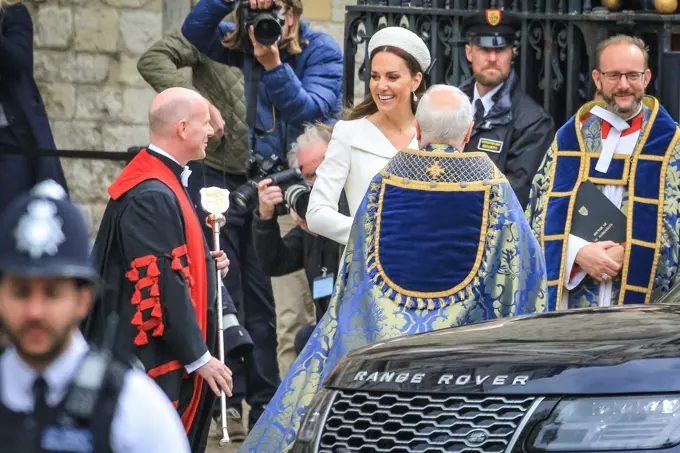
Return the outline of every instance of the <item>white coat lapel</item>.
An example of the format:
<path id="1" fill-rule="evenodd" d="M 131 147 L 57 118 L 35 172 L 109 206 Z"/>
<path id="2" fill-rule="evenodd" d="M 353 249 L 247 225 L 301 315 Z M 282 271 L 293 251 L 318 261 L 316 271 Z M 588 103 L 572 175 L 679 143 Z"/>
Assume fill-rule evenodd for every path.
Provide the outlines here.
<path id="1" fill-rule="evenodd" d="M 372 154 L 390 159 L 399 151 L 392 144 L 382 133 L 379 129 L 368 120 L 364 118 L 356 129 L 356 133 L 352 140 L 352 147 Z M 408 148 L 413 149 L 418 149 L 418 143 L 415 136 Z"/>

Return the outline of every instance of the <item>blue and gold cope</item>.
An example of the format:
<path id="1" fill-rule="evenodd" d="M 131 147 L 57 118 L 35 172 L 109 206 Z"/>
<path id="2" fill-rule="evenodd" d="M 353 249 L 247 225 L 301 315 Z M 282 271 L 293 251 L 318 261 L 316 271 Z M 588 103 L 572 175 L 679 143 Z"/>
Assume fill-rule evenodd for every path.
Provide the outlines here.
<path id="1" fill-rule="evenodd" d="M 607 173 L 598 172 L 595 167 L 602 148 L 601 132 L 602 120 L 589 112 L 596 105 L 604 106 L 603 101 L 587 103 L 557 132 L 555 140 L 534 180 L 527 215 L 545 253 L 548 281 L 549 304 L 559 307 L 564 289 L 566 252 L 576 195 L 581 183 L 588 180 L 598 185 L 615 185 L 624 186 L 624 196 L 621 209 L 627 217 L 627 232 L 624 262 L 620 276 L 613 283 L 612 304 L 636 304 L 649 303 L 670 289 L 677 278 L 678 244 L 678 206 L 680 191 L 680 151 L 678 126 L 655 98 L 647 96 L 643 100 L 643 120 L 640 135 L 632 155 L 615 154 Z M 588 276 L 582 284 L 569 293 L 569 308 L 598 306 L 599 282 Z"/>
<path id="2" fill-rule="evenodd" d="M 434 145 L 421 151 L 407 150 L 399 152 L 373 180 L 357 213 L 343 263 L 328 310 L 262 416 L 239 451 L 254 453 L 288 452 L 291 448 L 305 410 L 328 374 L 340 359 L 356 348 L 392 338 L 503 317 L 546 311 L 546 284 L 544 263 L 540 247 L 509 184 L 485 153 L 459 153 L 446 146 Z"/>

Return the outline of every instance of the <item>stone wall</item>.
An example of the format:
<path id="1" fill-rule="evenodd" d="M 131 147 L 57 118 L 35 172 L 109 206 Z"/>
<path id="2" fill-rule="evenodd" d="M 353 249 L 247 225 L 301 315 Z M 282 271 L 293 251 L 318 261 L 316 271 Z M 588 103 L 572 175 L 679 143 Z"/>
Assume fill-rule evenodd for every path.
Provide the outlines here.
<path id="1" fill-rule="evenodd" d="M 176 30 L 191 6 L 193 0 L 25 0 L 33 18 L 35 31 L 34 51 L 35 76 L 45 103 L 58 149 L 124 151 L 130 146 L 148 143 L 147 110 L 155 94 L 138 73 L 136 67 L 138 57 L 165 32 Z M 106 189 L 124 165 L 118 162 L 77 159 L 61 159 L 74 200 L 82 206 L 91 221 L 93 232 L 98 226 L 108 197 Z M 311 20 L 312 28 L 332 34 L 342 46 L 345 4 L 355 4 L 357 0 L 330 0 L 330 14 L 322 20 Z M 303 0 L 308 3 L 325 0 Z"/>

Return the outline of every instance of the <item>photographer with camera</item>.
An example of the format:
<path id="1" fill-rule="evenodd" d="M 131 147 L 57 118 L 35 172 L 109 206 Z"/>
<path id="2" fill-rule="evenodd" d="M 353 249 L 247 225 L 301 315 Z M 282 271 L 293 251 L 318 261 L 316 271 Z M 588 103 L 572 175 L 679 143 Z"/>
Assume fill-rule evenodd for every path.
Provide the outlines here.
<path id="1" fill-rule="evenodd" d="M 291 167 L 298 169 L 301 181 L 281 182 L 281 178 L 268 178 L 261 181 L 258 186 L 259 198 L 259 208 L 254 212 L 253 239 L 257 257 L 265 271 L 272 276 L 281 276 L 304 269 L 305 274 L 315 303 L 308 306 L 301 295 L 297 295 L 299 303 L 289 309 L 285 315 L 296 318 L 295 326 L 303 326 L 290 333 L 294 340 L 296 355 L 300 353 L 318 321 L 327 309 L 338 270 L 341 248 L 339 244 L 322 236 L 315 235 L 308 230 L 305 220 L 308 198 L 316 176 L 316 169 L 323 160 L 332 133 L 325 125 L 308 125 L 292 147 L 289 157 L 292 162 Z M 296 226 L 282 238 L 276 216 L 286 212 L 286 205 Z M 345 202 L 340 208 L 343 212 L 349 212 Z"/>
<path id="2" fill-rule="evenodd" d="M 252 167 L 257 167 L 247 174 L 254 186 L 245 185 L 232 192 L 241 193 L 254 188 L 254 203 L 247 206 L 257 207 L 257 183 L 286 166 L 288 151 L 306 124 L 318 121 L 329 123 L 340 115 L 342 104 L 343 58 L 340 47 L 331 36 L 313 30 L 302 16 L 302 0 L 200 0 L 188 15 L 182 27 L 182 34 L 201 52 L 216 61 L 240 68 L 244 74 L 247 124 Z M 289 276 L 285 276 L 286 282 L 272 280 L 276 310 L 295 302 L 286 297 L 294 286 L 300 286 L 299 292 L 308 285 L 298 283 Z M 278 336 L 278 362 L 281 372 L 285 374 L 295 358 L 293 345 L 284 337 Z M 286 318 L 276 317 L 279 331 L 290 331 L 294 326 L 285 326 Z M 289 215 L 278 218 L 284 234 Z M 223 18 L 234 11 L 235 22 L 222 22 Z M 272 348 L 267 355 L 276 353 L 277 346 L 268 342 L 265 348 Z M 255 342 L 257 356 L 258 342 L 257 333 L 248 328 Z M 244 204 L 236 202 L 237 193 L 231 203 L 234 208 Z M 252 223 L 251 212 L 247 211 L 247 221 Z M 251 223 L 247 223 L 243 228 L 251 230 Z M 266 307 L 255 307 L 261 313 Z M 245 305 L 252 302 L 246 297 Z"/>
<path id="3" fill-rule="evenodd" d="M 182 27 L 182 34 L 204 54 L 216 61 L 241 68 L 245 77 L 245 88 L 251 148 L 266 157 L 273 154 L 285 160 L 286 154 L 306 123 L 317 121 L 328 122 L 338 117 L 342 107 L 343 59 L 340 47 L 331 36 L 312 30 L 303 16 L 302 0 L 200 0 L 188 15 Z M 237 23 L 221 22 L 235 7 Z"/>

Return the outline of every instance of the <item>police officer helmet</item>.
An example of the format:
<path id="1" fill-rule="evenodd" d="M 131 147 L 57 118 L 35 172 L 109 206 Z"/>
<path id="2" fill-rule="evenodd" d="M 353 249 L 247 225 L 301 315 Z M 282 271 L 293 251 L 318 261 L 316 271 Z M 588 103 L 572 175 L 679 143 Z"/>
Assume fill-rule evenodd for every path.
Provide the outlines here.
<path id="1" fill-rule="evenodd" d="M 97 281 L 97 274 L 89 258 L 89 241 L 87 225 L 78 207 L 69 201 L 64 189 L 55 182 L 50 180 L 36 185 L 29 193 L 19 196 L 5 209 L 0 218 L 0 274 L 9 274 L 27 277 L 66 277 L 93 283 Z"/>
<path id="2" fill-rule="evenodd" d="M 467 38 L 469 44 L 473 44 L 485 48 L 503 48 L 517 45 L 516 33 L 521 27 L 521 21 L 516 15 L 497 9 L 487 9 L 468 17 L 463 21 L 462 28 L 463 35 Z"/>

